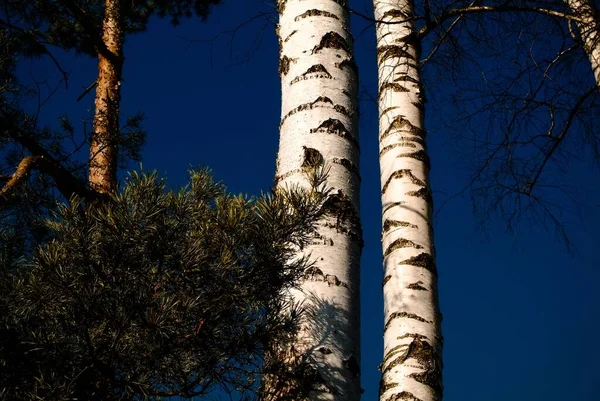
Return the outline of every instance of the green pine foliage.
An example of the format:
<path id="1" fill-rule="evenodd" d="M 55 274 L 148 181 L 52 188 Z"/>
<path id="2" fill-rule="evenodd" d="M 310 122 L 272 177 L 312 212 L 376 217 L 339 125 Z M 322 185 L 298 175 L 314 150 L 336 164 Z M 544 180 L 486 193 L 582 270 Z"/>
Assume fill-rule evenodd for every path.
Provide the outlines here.
<path id="1" fill-rule="evenodd" d="M 120 192 L 107 201 L 86 204 L 76 199 L 60 207 L 48 225 L 53 238 L 17 267 L 0 265 L 0 336 L 0 400 L 152 400 L 173 397 L 203 397 L 215 390 L 239 393 L 245 399 L 255 398 L 264 348 L 276 344 L 283 346 L 294 335 L 301 308 L 291 304 L 287 289 L 293 288 L 311 261 L 295 256 L 314 234 L 314 227 L 323 212 L 322 206 L 327 191 L 321 190 L 323 178 L 315 174 L 312 190 L 281 190 L 256 198 L 229 195 L 221 184 L 215 183 L 208 171 L 194 171 L 187 187 L 177 192 L 166 190 L 166 183 L 154 174 L 132 173 Z"/>

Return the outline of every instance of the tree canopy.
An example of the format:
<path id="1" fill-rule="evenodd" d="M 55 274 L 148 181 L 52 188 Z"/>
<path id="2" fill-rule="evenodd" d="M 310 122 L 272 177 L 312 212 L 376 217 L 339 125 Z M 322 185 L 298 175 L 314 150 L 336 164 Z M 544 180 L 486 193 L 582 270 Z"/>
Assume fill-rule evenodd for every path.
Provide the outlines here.
<path id="1" fill-rule="evenodd" d="M 322 212 L 323 191 L 282 190 L 256 198 L 229 195 L 223 185 L 214 182 L 208 171 L 194 171 L 187 187 L 176 192 L 166 190 L 166 183 L 154 174 L 132 174 L 120 192 L 106 201 L 84 205 L 80 198 L 60 207 L 49 224 L 52 240 L 38 250 L 30 261 L 24 260 L 17 266 L 3 262 L 0 272 L 0 307 L 4 312 L 0 327 L 0 399 L 91 400 L 135 400 L 174 396 L 202 396 L 216 389 L 240 392 L 250 399 L 254 394 L 264 346 L 281 342 L 294 333 L 298 307 L 291 304 L 286 289 L 293 287 L 310 263 L 306 258 L 289 258 L 311 238 L 316 221 Z"/>

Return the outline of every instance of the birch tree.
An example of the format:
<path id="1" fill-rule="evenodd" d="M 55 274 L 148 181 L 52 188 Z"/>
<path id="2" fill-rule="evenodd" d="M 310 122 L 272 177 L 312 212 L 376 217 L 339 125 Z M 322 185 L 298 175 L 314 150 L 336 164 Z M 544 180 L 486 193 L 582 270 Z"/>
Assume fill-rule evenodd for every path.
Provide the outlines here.
<path id="1" fill-rule="evenodd" d="M 426 133 L 423 125 L 424 97 L 418 65 L 420 59 L 419 44 L 412 18 L 414 14 L 412 0 L 392 2 L 375 0 L 375 9 L 379 87 L 379 133 L 382 212 L 383 229 L 382 233 L 384 276 L 383 284 L 384 300 L 384 358 L 380 367 L 383 375 L 380 387 L 380 399 L 385 401 L 400 400 L 442 400 L 442 354 L 441 317 L 438 305 L 436 268 L 432 224 L 432 195 L 429 183 L 429 159 L 425 143 Z"/>
<path id="2" fill-rule="evenodd" d="M 598 22 L 598 11 L 594 6 L 590 0 L 565 0 L 573 14 L 580 17 L 583 21 L 577 22 L 578 29 L 591 65 L 597 85 L 600 87 L 600 25 Z"/>
<path id="3" fill-rule="evenodd" d="M 290 350 L 280 350 L 271 358 L 288 366 L 282 371 L 272 373 L 273 362 L 265 367 L 264 398 L 270 400 L 298 399 L 354 401 L 360 399 L 359 268 L 362 245 L 361 231 L 358 213 L 359 203 L 359 185 L 357 119 L 357 69 L 353 55 L 353 40 L 349 27 L 349 17 L 344 0 L 278 0 L 279 18 L 280 72 L 282 91 L 282 103 L 279 152 L 277 161 L 276 186 L 283 187 L 307 185 L 306 174 L 313 170 L 325 170 L 327 174 L 325 185 L 332 189 L 324 205 L 327 214 L 319 223 L 317 236 L 301 253 L 315 261 L 315 265 L 306 271 L 300 290 L 292 293 L 294 298 L 305 310 L 300 332 Z M 300 395 L 291 393 L 291 388 L 300 386 Z M 289 371 L 296 361 L 300 363 L 292 375 Z"/>

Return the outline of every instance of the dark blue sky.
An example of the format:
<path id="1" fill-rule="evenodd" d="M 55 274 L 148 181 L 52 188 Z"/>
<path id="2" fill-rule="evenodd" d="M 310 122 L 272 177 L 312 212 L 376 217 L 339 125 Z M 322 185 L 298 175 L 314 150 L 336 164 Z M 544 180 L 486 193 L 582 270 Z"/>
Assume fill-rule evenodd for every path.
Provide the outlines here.
<path id="1" fill-rule="evenodd" d="M 469 194 L 450 200 L 436 217 L 435 230 L 444 336 L 444 377 L 446 401 L 529 401 L 600 400 L 600 348 L 597 341 L 600 330 L 600 273 L 599 238 L 600 216 L 599 195 L 598 167 L 589 160 L 575 155 L 567 161 L 567 179 L 576 189 L 590 191 L 578 213 L 567 214 L 566 222 L 577 253 L 570 255 L 552 230 L 524 219 L 514 232 L 507 233 L 503 222 L 493 216 L 481 229 L 476 223 Z M 148 138 L 143 154 L 143 168 L 158 170 L 174 186 L 185 184 L 190 166 L 209 166 L 231 191 L 256 194 L 271 187 L 275 167 L 280 107 L 277 42 L 274 31 L 275 10 L 263 0 L 226 1 L 204 23 L 194 18 L 173 29 L 167 21 L 153 20 L 147 32 L 127 38 L 122 107 L 123 116 L 144 111 Z M 376 94 L 375 40 L 372 28 L 357 36 L 368 23 L 355 17 L 353 21 L 361 83 L 361 113 L 360 130 L 362 186 L 361 211 L 365 242 L 362 263 L 362 379 L 365 401 L 378 399 L 379 365 L 382 355 L 382 315 L 379 175 L 376 106 L 370 98 Z M 446 134 L 439 115 L 445 115 L 444 124 L 451 124 L 456 109 L 448 97 L 444 102 L 444 92 L 452 90 L 440 84 L 438 95 L 427 106 L 434 200 L 437 206 L 464 187 L 470 166 L 463 159 L 453 135 Z M 54 124 L 58 117 L 67 113 L 81 131 L 80 119 L 93 111 L 93 94 L 78 103 L 74 100 L 96 77 L 96 61 L 70 54 L 57 54 L 64 67 L 71 72 L 68 91 L 61 89 L 43 109 L 43 121 Z M 52 65 L 43 60 L 22 65 L 19 76 L 54 82 L 59 77 Z M 232 35 L 221 35 L 215 42 L 190 44 L 182 38 L 206 40 L 245 21 L 259 11 L 270 12 L 270 16 L 257 19 Z M 368 14 L 372 8 L 369 0 L 354 0 L 353 7 Z"/>

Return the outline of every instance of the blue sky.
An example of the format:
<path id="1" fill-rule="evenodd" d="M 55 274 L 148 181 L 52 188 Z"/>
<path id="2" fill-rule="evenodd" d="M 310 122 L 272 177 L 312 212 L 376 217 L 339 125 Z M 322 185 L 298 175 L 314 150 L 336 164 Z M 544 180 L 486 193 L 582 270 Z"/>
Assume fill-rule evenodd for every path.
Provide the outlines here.
<path id="1" fill-rule="evenodd" d="M 585 157 L 574 156 L 567 161 L 567 179 L 572 186 L 591 195 L 584 196 L 579 212 L 567 214 L 566 221 L 576 252 L 570 255 L 552 230 L 524 219 L 513 232 L 507 232 L 503 222 L 493 215 L 482 227 L 477 225 L 469 195 L 459 196 L 446 204 L 435 219 L 435 236 L 444 337 L 444 380 L 446 401 L 529 401 L 600 400 L 600 348 L 597 342 L 600 325 L 600 257 L 598 253 L 600 217 L 599 195 L 598 167 Z M 265 0 L 225 1 L 204 23 L 194 18 L 173 29 L 167 21 L 153 20 L 147 32 L 127 38 L 122 99 L 123 117 L 141 111 L 146 115 L 147 143 L 143 153 L 143 168 L 158 170 L 174 187 L 185 183 L 189 166 L 209 166 L 232 192 L 255 194 L 270 188 L 274 176 L 280 107 L 277 42 L 274 31 L 275 12 Z M 377 367 L 381 360 L 383 318 L 381 285 L 380 204 L 376 106 L 370 98 L 376 94 L 375 38 L 372 27 L 358 35 L 368 24 L 356 17 L 352 18 L 361 83 L 361 213 L 365 242 L 362 261 L 362 379 L 365 401 L 377 400 L 380 374 Z M 453 88 L 441 85 L 434 102 L 427 103 L 427 121 L 432 167 L 431 178 L 436 206 L 462 189 L 467 181 L 469 165 L 454 136 L 444 131 L 458 110 L 449 98 Z M 42 110 L 43 121 L 54 124 L 65 113 L 72 117 L 76 129 L 81 129 L 80 119 L 91 114 L 94 96 L 90 94 L 79 103 L 75 100 L 96 77 L 96 62 L 86 57 L 58 53 L 63 67 L 71 72 L 68 91 L 61 89 Z M 49 62 L 43 60 L 24 63 L 19 72 L 21 77 L 56 82 L 59 76 Z M 233 36 L 224 34 L 212 42 L 189 43 L 186 39 L 207 40 L 240 24 L 261 10 L 271 15 L 254 20 Z M 368 0 L 355 0 L 351 6 L 368 14 L 373 8 Z"/>

